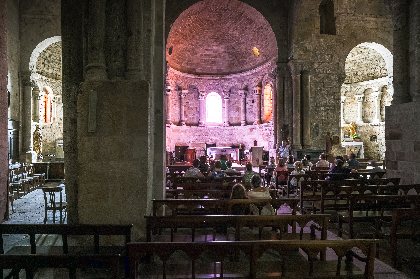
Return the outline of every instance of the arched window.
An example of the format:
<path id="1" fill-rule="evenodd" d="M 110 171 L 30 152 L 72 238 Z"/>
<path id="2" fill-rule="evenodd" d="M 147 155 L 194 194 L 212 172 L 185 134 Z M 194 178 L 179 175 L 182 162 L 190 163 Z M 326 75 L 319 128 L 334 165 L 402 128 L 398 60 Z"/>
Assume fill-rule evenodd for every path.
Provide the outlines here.
<path id="1" fill-rule="evenodd" d="M 272 110 L 273 105 L 272 96 L 273 98 L 272 86 L 269 84 L 267 84 L 264 88 L 264 96 L 263 94 L 264 101 L 264 107 L 263 122 L 268 122 L 272 120 L 272 116 L 273 108 Z"/>
<path id="2" fill-rule="evenodd" d="M 320 5 L 319 7 L 320 23 L 320 34 L 325 34 L 336 35 L 336 22 L 335 17 L 334 4 L 333 0 L 323 0 Z"/>
<path id="3" fill-rule="evenodd" d="M 210 124 L 220 124 L 223 122 L 222 117 L 222 99 L 220 95 L 215 92 L 212 92 L 207 95 L 206 100 L 206 122 Z"/>
<path id="4" fill-rule="evenodd" d="M 52 120 L 52 95 L 48 89 L 46 88 L 44 88 L 44 95 L 42 99 L 41 100 L 42 103 L 41 104 L 42 118 L 45 124 L 46 123 L 50 123 Z"/>

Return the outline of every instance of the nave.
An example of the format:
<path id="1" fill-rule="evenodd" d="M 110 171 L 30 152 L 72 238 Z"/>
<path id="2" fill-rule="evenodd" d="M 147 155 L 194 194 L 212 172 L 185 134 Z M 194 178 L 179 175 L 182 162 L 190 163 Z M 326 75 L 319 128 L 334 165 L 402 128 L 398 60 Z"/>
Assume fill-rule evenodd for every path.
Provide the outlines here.
<path id="1" fill-rule="evenodd" d="M 195 243 L 209 243 L 214 240 L 235 242 L 236 235 L 235 226 L 231 225 L 232 215 L 222 216 L 181 215 L 186 213 L 185 208 L 189 208 L 193 210 L 202 209 L 207 207 L 178 207 L 178 215 L 173 215 L 174 210 L 170 210 L 171 206 L 166 206 L 165 216 L 161 216 L 160 208 L 155 211 L 158 216 L 148 216 L 146 234 L 143 240 L 148 240 L 159 245 L 157 241 L 167 243 L 162 245 L 170 248 L 171 234 L 174 242 L 187 242 L 189 251 L 194 251 L 191 241 L 192 231 L 188 229 L 197 217 L 207 219 L 208 226 L 203 226 L 195 230 Z M 418 250 L 418 241 L 407 240 L 409 241 L 400 240 L 399 256 L 401 260 L 401 268 L 406 274 L 402 273 L 391 267 L 391 258 L 389 254 L 389 246 L 386 241 L 382 241 L 379 246 L 380 259 L 375 259 L 375 266 L 374 270 L 375 278 L 417 278 L 418 274 L 411 260 L 420 257 Z M 44 216 L 44 206 L 43 195 L 41 189 L 37 189 L 15 201 L 15 212 L 11 214 L 10 220 L 1 225 L 0 228 L 12 224 L 42 224 Z M 259 243 L 258 219 L 284 217 L 290 218 L 294 216 L 292 209 L 297 208 L 296 216 L 313 219 L 322 227 L 321 219 L 315 214 L 300 215 L 299 209 L 294 202 L 283 199 L 277 209 L 276 215 L 270 216 L 257 216 L 249 215 L 244 218 L 254 219 L 255 225 L 243 225 L 240 229 L 240 241 Z M 4 239 L 4 249 L 6 254 L 30 254 L 30 242 L 28 236 L 1 233 Z M 36 237 L 37 254 L 52 253 L 57 253 L 63 244 L 62 239 L 59 234 L 43 234 Z M 276 252 L 270 250 L 263 255 L 259 261 L 259 267 L 269 269 L 271 274 L 270 278 L 301 278 L 281 275 L 279 256 Z M 244 254 L 240 254 L 237 258 L 228 257 L 224 266 L 225 270 L 225 278 L 229 278 L 228 269 L 240 273 L 249 268 Z M 268 227 L 261 231 L 261 239 L 266 240 L 293 237 L 293 227 L 289 225 L 286 231 Z M 306 270 L 305 266 L 299 266 L 300 260 L 304 258 L 305 252 L 291 251 L 285 263 L 290 275 L 298 276 L 294 270 Z M 204 253 L 197 262 L 196 272 L 209 271 L 206 267 L 212 267 L 211 272 L 215 271 L 219 277 L 221 262 L 212 263 L 211 254 Z M 109 269 L 79 269 L 77 273 L 78 278 L 113 278 Z M 68 278 L 68 271 L 64 269 L 39 269 L 33 278 Z M 161 271 L 158 260 L 151 265 L 142 261 L 138 269 L 138 277 L 131 278 L 161 278 L 159 277 L 149 277 L 151 271 Z M 322 237 L 322 232 L 316 231 L 315 238 L 321 241 L 339 240 L 336 224 L 330 223 L 326 235 Z M 187 271 L 191 269 L 187 253 L 176 252 L 171 259 Z M 71 236 L 69 240 L 70 249 L 76 249 L 75 246 L 89 246 L 91 242 L 91 237 Z M 178 199 L 167 199 L 153 202 L 159 207 L 165 204 L 188 202 L 187 200 Z M 334 265 L 337 259 L 333 250 L 327 249 L 326 260 Z M 125 261 L 119 261 L 119 278 L 124 278 L 124 271 L 127 266 Z M 312 222 L 307 223 L 303 230 L 304 238 L 310 235 Z M 178 221 L 159 221 L 159 218 L 163 218 L 184 220 L 184 226 Z M 363 269 L 365 265 L 354 258 L 354 264 L 359 268 Z M 225 225 L 221 225 L 219 220 L 212 223 L 211 218 L 221 218 Z M 180 228 L 176 230 L 168 230 L 174 222 Z M 52 215 L 49 213 L 46 226 L 52 223 Z M 254 201 L 255 205 L 266 204 L 266 201 Z M 26 278 L 22 270 L 19 278 Z M 211 278 L 216 275 L 209 273 L 206 278 Z M 156 234 L 153 226 L 162 233 Z M 109 243 L 101 240 L 101 246 Z M 168 266 L 167 272 L 175 271 Z M 191 204 L 199 200 L 190 199 Z M 163 252 L 162 247 L 155 252 Z M 275 205 L 276 198 L 270 202 Z M 297 235 L 301 232 L 298 226 Z M 149 240 L 147 232 L 151 232 Z M 348 238 L 348 235 L 344 234 L 343 238 Z M 74 252 L 78 250 L 70 250 L 70 254 Z M 241 218 L 244 216 L 236 216 L 235 218 Z M 213 202 L 209 198 L 207 202 Z M 274 220 L 279 223 L 280 219 Z M 288 201 L 292 206 L 287 205 Z M 155 217 L 156 222 L 152 222 Z M 143 241 L 143 245 L 148 243 Z M 209 206 L 208 210 L 213 208 Z"/>

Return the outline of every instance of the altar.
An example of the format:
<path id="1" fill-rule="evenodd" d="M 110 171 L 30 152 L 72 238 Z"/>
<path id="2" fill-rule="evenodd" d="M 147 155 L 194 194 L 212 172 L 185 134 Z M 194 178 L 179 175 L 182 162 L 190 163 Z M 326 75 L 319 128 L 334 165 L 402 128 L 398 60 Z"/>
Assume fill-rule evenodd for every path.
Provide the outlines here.
<path id="1" fill-rule="evenodd" d="M 238 148 L 228 147 L 210 147 L 208 148 L 207 149 L 207 154 L 210 158 L 211 157 L 216 160 L 219 160 L 222 155 L 225 155 L 228 160 L 235 161 L 239 161 L 239 150 Z"/>
<path id="2" fill-rule="evenodd" d="M 341 142 L 342 147 L 346 148 L 346 155 L 349 155 L 350 153 L 354 153 L 358 159 L 359 158 L 364 159 L 364 146 L 363 142 L 355 141 L 345 141 Z"/>

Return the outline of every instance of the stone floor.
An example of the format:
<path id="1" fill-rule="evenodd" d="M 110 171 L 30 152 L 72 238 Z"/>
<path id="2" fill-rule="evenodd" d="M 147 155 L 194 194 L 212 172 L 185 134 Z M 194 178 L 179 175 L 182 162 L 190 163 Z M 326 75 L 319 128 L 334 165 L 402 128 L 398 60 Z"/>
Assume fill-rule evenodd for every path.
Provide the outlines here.
<path id="1" fill-rule="evenodd" d="M 380 260 L 377 259 L 375 265 L 375 278 L 387 279 L 390 278 L 420 278 L 420 241 L 402 241 L 404 247 L 401 249 L 402 269 L 404 274 L 390 267 L 387 263 L 390 263 L 390 256 L 387 252 L 388 247 L 385 243 L 381 243 L 380 250 Z M 37 189 L 17 200 L 14 203 L 15 211 L 10 216 L 9 220 L 4 223 L 10 224 L 37 223 L 43 223 L 44 217 L 44 203 L 42 191 Z M 29 236 L 5 236 L 5 251 L 9 251 L 14 246 L 25 246 L 29 245 Z M 36 278 L 67 278 L 67 272 L 63 270 L 41 270 Z M 102 271 L 79 271 L 79 278 L 107 278 Z M 59 242 L 56 236 L 39 236 L 37 242 L 41 245 L 48 245 Z M 338 238 L 332 229 L 328 234 L 328 239 L 334 239 Z M 52 214 L 50 213 L 47 219 L 47 223 L 53 223 Z M 21 278 L 25 278 L 22 271 Z"/>

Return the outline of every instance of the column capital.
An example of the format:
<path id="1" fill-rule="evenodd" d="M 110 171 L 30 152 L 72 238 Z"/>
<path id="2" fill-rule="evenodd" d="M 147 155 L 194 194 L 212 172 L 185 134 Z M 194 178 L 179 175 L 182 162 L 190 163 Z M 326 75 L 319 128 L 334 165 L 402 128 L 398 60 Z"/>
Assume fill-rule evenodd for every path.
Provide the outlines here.
<path id="1" fill-rule="evenodd" d="M 180 98 L 185 98 L 187 96 L 188 92 L 188 90 L 182 90 L 178 91 L 178 93 Z"/>
<path id="2" fill-rule="evenodd" d="M 230 98 L 230 92 L 229 91 L 225 91 L 224 90 L 223 95 L 224 100 L 229 100 Z"/>
<path id="3" fill-rule="evenodd" d="M 253 93 L 257 95 L 261 95 L 262 91 L 262 87 L 258 85 L 256 86 L 254 86 L 253 91 Z"/>
<path id="4" fill-rule="evenodd" d="M 245 90 L 240 89 L 242 90 L 238 90 L 238 95 L 243 98 L 245 98 L 247 94 L 247 91 Z"/>
<path id="5" fill-rule="evenodd" d="M 200 101 L 201 100 L 204 100 L 205 98 L 205 91 L 204 90 L 200 90 L 199 93 L 198 97 Z"/>

